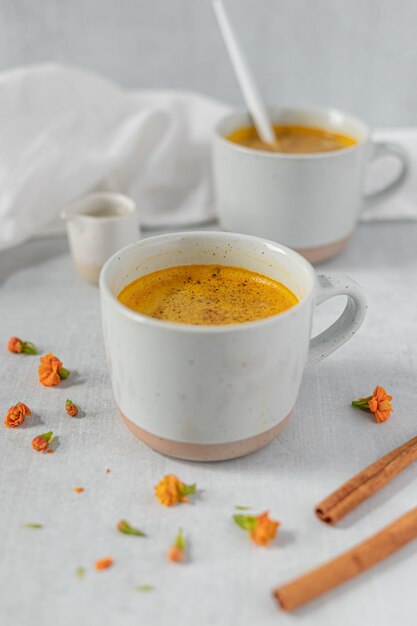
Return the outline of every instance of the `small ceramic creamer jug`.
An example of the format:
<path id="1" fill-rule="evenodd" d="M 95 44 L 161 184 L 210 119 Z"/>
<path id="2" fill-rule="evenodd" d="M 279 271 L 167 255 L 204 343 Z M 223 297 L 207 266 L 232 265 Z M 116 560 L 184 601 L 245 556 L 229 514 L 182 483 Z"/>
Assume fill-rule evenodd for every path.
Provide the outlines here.
<path id="1" fill-rule="evenodd" d="M 84 196 L 67 206 L 61 213 L 61 218 L 67 221 L 67 229 L 70 247 L 75 267 L 86 280 L 97 285 L 101 268 L 110 256 L 123 247 L 138 240 L 140 236 L 140 230 L 135 202 L 130 198 L 121 194 L 110 192 L 95 192 Z"/>

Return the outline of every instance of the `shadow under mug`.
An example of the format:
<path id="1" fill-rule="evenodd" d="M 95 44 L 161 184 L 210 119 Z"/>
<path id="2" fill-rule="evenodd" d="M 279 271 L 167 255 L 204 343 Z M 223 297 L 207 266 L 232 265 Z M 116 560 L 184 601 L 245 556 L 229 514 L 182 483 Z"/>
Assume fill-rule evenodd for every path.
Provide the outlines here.
<path id="1" fill-rule="evenodd" d="M 136 242 L 120 250 L 107 261 L 100 275 L 101 308 L 106 352 L 115 399 L 122 419 L 131 431 L 150 447 L 167 455 L 190 460 L 208 461 L 229 459 L 248 454 L 264 446 L 280 432 L 293 410 L 306 364 L 314 364 L 326 357 L 352 337 L 363 322 L 367 305 L 361 287 L 345 275 L 316 275 L 311 265 L 299 254 L 277 243 L 251 236 L 218 232 L 189 232 L 156 236 Z M 217 326 L 191 325 L 163 321 L 134 312 L 120 303 L 116 298 L 125 285 L 145 274 L 172 266 L 189 264 L 211 264 L 240 266 L 280 281 L 293 291 L 299 300 L 296 305 L 280 314 L 256 321 L 239 324 Z M 310 341 L 314 305 L 340 294 L 349 296 L 342 315 L 326 330 Z"/>
<path id="2" fill-rule="evenodd" d="M 311 262 L 319 262 L 340 252 L 348 242 L 363 207 L 398 189 L 406 177 L 408 165 L 407 153 L 400 145 L 393 143 L 375 143 L 370 140 L 370 129 L 365 123 L 352 116 L 335 109 L 315 108 L 286 108 L 270 107 L 270 115 L 274 123 L 315 127 L 347 135 L 356 140 L 356 144 L 344 149 L 311 154 L 291 154 L 256 150 L 239 145 L 226 139 L 235 129 L 253 125 L 248 112 L 236 112 L 228 115 L 217 125 L 213 146 L 213 169 L 216 204 L 221 225 L 224 229 L 274 239 L 298 251 Z M 396 177 L 386 187 L 366 196 L 363 191 L 366 169 L 369 162 L 390 155 L 400 161 L 400 168 Z"/>

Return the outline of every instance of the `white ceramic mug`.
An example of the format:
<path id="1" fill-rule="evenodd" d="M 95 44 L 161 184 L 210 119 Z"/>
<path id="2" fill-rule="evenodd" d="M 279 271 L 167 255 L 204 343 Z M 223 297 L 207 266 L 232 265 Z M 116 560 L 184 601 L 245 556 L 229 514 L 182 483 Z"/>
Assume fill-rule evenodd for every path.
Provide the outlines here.
<path id="1" fill-rule="evenodd" d="M 218 124 L 213 145 L 213 169 L 217 208 L 221 224 L 224 229 L 275 239 L 297 250 L 312 262 L 317 262 L 333 256 L 342 250 L 352 234 L 362 208 L 376 199 L 395 190 L 404 180 L 407 170 L 407 154 L 401 146 L 391 143 L 374 143 L 370 141 L 370 130 L 366 124 L 352 116 L 334 109 L 320 109 L 270 108 L 271 118 L 275 124 L 301 125 L 321 128 L 350 136 L 357 142 L 354 146 L 335 151 L 312 154 L 288 154 L 254 150 L 229 141 L 225 138 L 238 128 L 252 125 L 249 114 L 244 112 L 231 113 Z M 365 198 L 363 191 L 365 170 L 370 161 L 388 155 L 395 156 L 400 162 L 400 172 L 388 186 Z"/>
<path id="2" fill-rule="evenodd" d="M 140 229 L 135 202 L 130 198 L 122 194 L 106 191 L 89 193 L 81 197 L 64 208 L 61 212 L 61 218 L 67 222 L 67 229 L 70 247 L 75 267 L 86 280 L 94 284 L 98 284 L 99 274 L 104 263 L 111 255 L 122 247 L 137 240 L 140 235 Z"/>
<path id="3" fill-rule="evenodd" d="M 156 236 L 136 242 L 113 255 L 104 266 L 100 278 L 102 317 L 106 352 L 115 399 L 122 418 L 131 431 L 152 448 L 175 457 L 202 461 L 228 459 L 244 455 L 263 447 L 282 429 L 294 408 L 305 364 L 313 364 L 326 357 L 352 337 L 363 322 L 366 306 L 363 291 L 346 275 L 316 275 L 311 265 L 299 254 L 277 243 L 247 235 L 216 232 L 189 232 Z M 276 279 L 290 288 L 299 300 L 298 304 L 282 313 L 262 320 L 240 324 L 217 326 L 199 326 L 162 321 L 131 311 L 116 299 L 124 286 L 142 275 L 171 266 L 188 264 L 215 264 L 240 266 Z M 333 325 L 310 341 L 312 317 L 315 304 L 341 294 L 349 296 L 345 310 Z"/>

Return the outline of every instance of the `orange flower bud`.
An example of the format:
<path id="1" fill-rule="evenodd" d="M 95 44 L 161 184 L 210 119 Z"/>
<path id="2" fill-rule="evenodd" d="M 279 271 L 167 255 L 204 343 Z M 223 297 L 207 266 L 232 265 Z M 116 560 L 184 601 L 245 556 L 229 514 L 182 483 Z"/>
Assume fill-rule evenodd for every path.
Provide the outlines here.
<path id="1" fill-rule="evenodd" d="M 52 441 L 53 437 L 53 432 L 51 431 L 40 435 L 36 437 L 32 440 L 32 446 L 35 450 L 40 452 L 45 453 L 48 448 L 50 442 Z"/>
<path id="2" fill-rule="evenodd" d="M 65 407 L 68 414 L 68 415 L 73 417 L 77 416 L 78 412 L 78 408 L 72 401 L 67 399 L 66 402 Z"/>
<path id="3" fill-rule="evenodd" d="M 171 506 L 181 502 L 187 502 L 190 500 L 186 497 L 190 494 L 195 492 L 196 488 L 196 484 L 189 485 L 185 484 L 175 475 L 166 475 L 155 487 L 155 494 L 162 504 L 166 506 Z"/>
<path id="4" fill-rule="evenodd" d="M 145 533 L 137 528 L 133 527 L 125 520 L 120 520 L 117 525 L 117 529 L 124 534 L 145 537 L 146 535 Z"/>
<path id="5" fill-rule="evenodd" d="M 25 416 L 30 416 L 31 412 L 29 408 L 23 402 L 18 402 L 17 404 L 9 408 L 9 409 L 4 420 L 5 425 L 10 428 L 13 428 L 18 426 L 25 421 Z"/>
<path id="6" fill-rule="evenodd" d="M 13 337 L 9 339 L 7 347 L 10 352 L 17 353 L 21 353 L 23 348 L 23 344 L 22 340 L 17 337 Z"/>
<path id="7" fill-rule="evenodd" d="M 182 529 L 179 529 L 173 545 L 169 549 L 167 553 L 167 557 L 169 561 L 178 563 L 184 561 L 186 543 L 184 535 Z"/>
<path id="8" fill-rule="evenodd" d="M 167 553 L 167 557 L 169 561 L 174 562 L 182 562 L 184 558 L 184 551 L 176 546 L 172 546 L 168 551 Z"/>
<path id="9" fill-rule="evenodd" d="M 17 337 L 13 337 L 9 339 L 7 347 L 10 352 L 16 353 L 37 354 L 37 350 L 35 346 L 32 342 L 27 341 L 23 341 Z"/>
<path id="10" fill-rule="evenodd" d="M 39 382 L 45 386 L 57 386 L 63 378 L 67 378 L 70 373 L 67 369 L 63 368 L 62 363 L 56 356 L 50 353 L 39 358 L 41 363 L 38 369 Z"/>

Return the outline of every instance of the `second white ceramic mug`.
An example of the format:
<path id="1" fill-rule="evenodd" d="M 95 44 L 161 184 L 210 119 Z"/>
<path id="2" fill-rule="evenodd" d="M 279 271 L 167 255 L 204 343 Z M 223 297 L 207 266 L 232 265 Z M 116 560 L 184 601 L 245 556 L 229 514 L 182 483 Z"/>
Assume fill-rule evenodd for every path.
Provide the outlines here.
<path id="1" fill-rule="evenodd" d="M 366 124 L 352 116 L 334 109 L 308 108 L 270 108 L 273 123 L 316 127 L 350 136 L 357 142 L 354 146 L 340 150 L 313 154 L 288 154 L 254 150 L 231 142 L 225 138 L 238 128 L 252 125 L 249 114 L 244 112 L 236 112 L 229 115 L 218 124 L 213 145 L 213 169 L 217 208 L 221 225 L 224 229 L 274 239 L 300 252 L 311 262 L 321 261 L 341 251 L 351 235 L 363 206 L 392 191 L 403 182 L 407 169 L 407 154 L 401 146 L 391 143 L 375 143 L 370 141 L 370 130 Z M 389 185 L 366 198 L 363 192 L 365 172 L 369 161 L 387 155 L 395 156 L 400 162 L 400 172 Z"/>
<path id="2" fill-rule="evenodd" d="M 277 243 L 246 235 L 215 232 L 187 232 L 144 239 L 122 249 L 107 261 L 100 275 L 101 302 L 105 345 L 115 399 L 123 420 L 132 432 L 152 448 L 175 457 L 194 460 L 221 460 L 248 454 L 266 445 L 284 426 L 294 407 L 306 362 L 313 364 L 326 357 L 352 337 L 363 321 L 366 307 L 363 291 L 346 275 L 316 275 L 311 265 L 299 254 Z M 298 304 L 282 313 L 259 321 L 219 326 L 200 326 L 167 322 L 134 312 L 120 303 L 116 298 L 124 286 L 144 274 L 172 266 L 188 264 L 212 264 L 240 266 L 268 276 L 288 286 L 299 299 Z M 348 295 L 346 309 L 331 327 L 310 341 L 314 305 L 337 295 Z"/>

